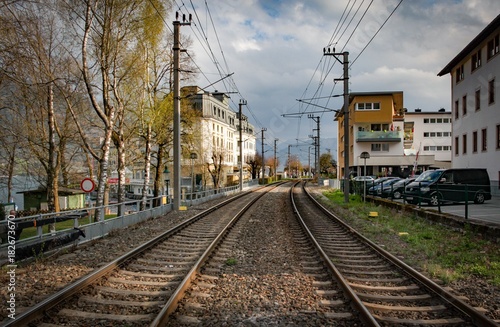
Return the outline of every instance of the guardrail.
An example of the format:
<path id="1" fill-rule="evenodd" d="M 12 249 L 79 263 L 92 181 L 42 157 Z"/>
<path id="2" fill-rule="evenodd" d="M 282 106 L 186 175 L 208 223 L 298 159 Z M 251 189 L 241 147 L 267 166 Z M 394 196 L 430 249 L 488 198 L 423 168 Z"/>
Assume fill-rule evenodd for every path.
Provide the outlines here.
<path id="1" fill-rule="evenodd" d="M 140 210 L 143 200 L 139 199 L 97 207 L 89 207 L 73 210 L 50 213 L 46 213 L 16 218 L 9 215 L 9 219 L 0 221 L 0 237 L 2 241 L 0 248 L 5 248 L 15 246 L 16 261 L 71 243 L 76 244 L 87 242 L 97 238 L 103 237 L 111 231 L 144 221 L 148 219 L 164 215 L 172 210 L 172 202 L 165 196 L 147 198 L 144 210 Z M 219 189 L 214 189 L 185 194 L 181 201 L 181 205 L 190 206 L 239 192 L 239 185 Z M 105 213 L 104 219 L 96 219 L 96 211 Z M 257 186 L 258 182 L 244 183 L 244 187 Z M 0 261 L 4 260 L 8 251 L 1 251 Z"/>
<path id="2" fill-rule="evenodd" d="M 384 188 L 384 181 L 377 185 L 377 189 L 374 193 L 372 186 L 376 184 L 372 181 L 351 182 L 353 192 L 362 196 L 364 195 L 379 196 L 383 198 L 388 198 L 392 200 L 396 200 L 416 205 L 421 208 L 423 204 L 427 204 L 431 206 L 437 207 L 439 213 L 443 212 L 441 206 L 448 204 L 463 204 L 464 208 L 464 218 L 468 220 L 470 202 L 481 204 L 486 201 L 490 200 L 492 197 L 490 185 L 465 184 L 436 183 L 429 186 L 428 183 L 418 182 L 418 187 L 415 185 L 412 190 L 408 191 L 407 187 L 410 182 L 403 187 L 398 189 L 399 193 L 396 193 L 393 184 Z M 398 194 L 397 198 L 394 194 Z"/>

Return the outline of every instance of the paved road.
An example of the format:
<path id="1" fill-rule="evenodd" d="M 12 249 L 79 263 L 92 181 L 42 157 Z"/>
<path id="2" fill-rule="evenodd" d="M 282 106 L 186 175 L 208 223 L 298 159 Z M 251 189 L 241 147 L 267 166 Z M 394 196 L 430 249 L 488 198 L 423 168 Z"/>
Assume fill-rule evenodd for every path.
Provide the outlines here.
<path id="1" fill-rule="evenodd" d="M 500 196 L 494 196 L 492 199 L 487 201 L 483 204 L 475 204 L 469 201 L 468 208 L 468 218 L 473 219 L 485 221 L 490 223 L 494 223 L 500 225 Z M 465 218 L 465 203 L 461 203 L 459 204 L 446 204 L 441 206 L 441 211 L 463 217 Z M 439 209 L 435 206 L 430 206 L 426 204 L 422 204 L 422 209 L 431 209 L 436 210 Z"/>

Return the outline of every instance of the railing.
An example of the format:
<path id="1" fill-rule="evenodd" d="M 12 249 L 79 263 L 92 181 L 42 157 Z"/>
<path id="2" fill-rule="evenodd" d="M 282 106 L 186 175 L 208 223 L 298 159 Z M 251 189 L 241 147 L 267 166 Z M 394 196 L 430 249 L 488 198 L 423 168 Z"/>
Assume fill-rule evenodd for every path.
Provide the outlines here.
<path id="1" fill-rule="evenodd" d="M 359 142 L 378 141 L 401 141 L 402 137 L 402 132 L 400 131 L 357 131 L 356 136 L 356 141 Z"/>
<path id="2" fill-rule="evenodd" d="M 139 199 L 97 207 L 89 207 L 73 210 L 50 213 L 46 213 L 17 218 L 9 217 L 9 219 L 0 221 L 0 237 L 2 241 L 0 248 L 15 245 L 16 253 L 16 259 L 22 259 L 22 257 L 32 256 L 48 250 L 53 246 L 60 246 L 71 242 L 82 243 L 105 236 L 111 231 L 144 221 L 148 219 L 164 215 L 172 210 L 172 201 L 164 196 L 147 198 L 143 211 L 140 210 L 143 200 Z M 181 199 L 181 205 L 189 206 L 239 192 L 239 185 L 224 188 L 208 190 L 185 194 Z M 245 188 L 258 185 L 258 181 L 252 181 L 244 184 Z M 96 212 L 104 212 L 104 219 L 97 219 Z M 0 261 L 4 261 L 7 251 L 3 251 L 0 255 Z M 15 232 L 7 233 L 11 230 Z"/>
<path id="3" fill-rule="evenodd" d="M 442 207 L 451 204 L 461 204 L 464 208 L 464 218 L 468 219 L 470 215 L 470 202 L 481 203 L 492 199 L 491 185 L 464 184 L 440 183 L 436 183 L 430 186 L 426 183 L 418 182 L 418 186 L 414 186 L 414 190 L 408 194 L 407 187 L 408 183 L 401 190 L 399 199 L 394 199 L 394 184 L 384 187 L 384 181 L 377 188 L 377 192 L 373 192 L 370 188 L 374 185 L 374 181 L 366 181 L 366 195 L 379 196 L 412 204 L 417 205 L 420 209 L 424 203 L 432 207 L 437 207 L 438 212 L 442 213 Z M 362 180 L 351 184 L 351 188 L 352 192 L 363 196 L 365 184 Z"/>

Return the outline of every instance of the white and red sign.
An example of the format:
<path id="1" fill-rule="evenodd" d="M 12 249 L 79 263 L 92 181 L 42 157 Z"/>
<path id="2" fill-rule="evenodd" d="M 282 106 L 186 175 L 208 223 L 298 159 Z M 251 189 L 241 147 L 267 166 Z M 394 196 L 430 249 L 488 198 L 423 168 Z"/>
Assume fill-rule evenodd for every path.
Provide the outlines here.
<path id="1" fill-rule="evenodd" d="M 91 192 L 95 189 L 95 185 L 94 181 L 90 178 L 84 178 L 81 183 L 80 186 L 82 191 L 87 192 L 87 193 Z"/>

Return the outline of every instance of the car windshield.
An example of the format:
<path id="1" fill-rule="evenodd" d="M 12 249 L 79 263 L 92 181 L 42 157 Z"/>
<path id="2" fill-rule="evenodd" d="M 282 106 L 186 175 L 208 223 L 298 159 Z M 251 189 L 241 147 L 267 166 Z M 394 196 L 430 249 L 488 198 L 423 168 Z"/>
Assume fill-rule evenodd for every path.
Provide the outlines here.
<path id="1" fill-rule="evenodd" d="M 428 182 L 432 182 L 436 181 L 439 177 L 441 175 L 442 171 L 438 170 L 431 170 L 423 173 L 414 181 L 417 182 L 423 182 L 421 181 Z"/>

